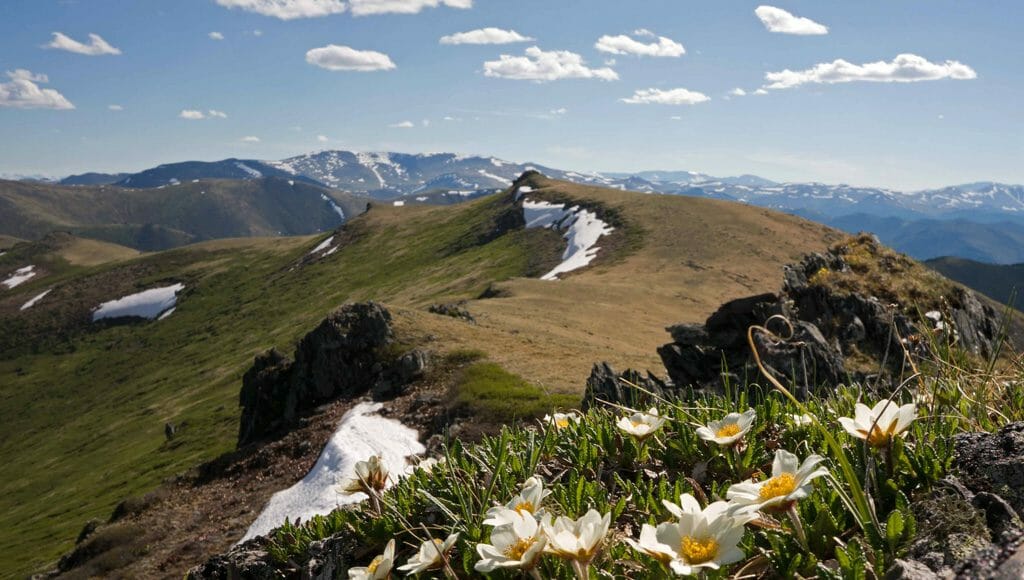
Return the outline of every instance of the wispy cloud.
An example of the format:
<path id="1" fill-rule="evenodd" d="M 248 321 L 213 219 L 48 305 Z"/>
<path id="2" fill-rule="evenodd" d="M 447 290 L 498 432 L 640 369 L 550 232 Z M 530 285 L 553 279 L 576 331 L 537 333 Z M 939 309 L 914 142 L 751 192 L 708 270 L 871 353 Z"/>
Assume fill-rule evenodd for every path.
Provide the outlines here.
<path id="1" fill-rule="evenodd" d="M 369 50 L 357 50 L 350 47 L 331 44 L 326 46 L 309 50 L 306 54 L 306 62 L 331 71 L 356 71 L 363 72 L 385 70 L 390 70 L 397 67 L 388 55 L 380 52 Z"/>
<path id="2" fill-rule="evenodd" d="M 208 110 L 208 116 L 212 118 L 227 118 L 227 114 L 221 111 L 210 109 L 212 110 Z"/>
<path id="3" fill-rule="evenodd" d="M 187 120 L 198 120 L 218 118 L 222 119 L 227 118 L 227 114 L 221 111 L 212 109 L 206 111 L 206 112 L 196 109 L 184 109 L 178 114 L 179 118 Z"/>
<path id="4" fill-rule="evenodd" d="M 123 106 L 119 104 L 111 104 L 109 105 L 108 106 L 108 110 L 117 112 L 125 110 Z"/>
<path id="5" fill-rule="evenodd" d="M 220 32 L 216 31 L 213 31 L 208 33 L 208 37 L 213 40 L 220 41 L 225 39 L 224 35 Z"/>
<path id="6" fill-rule="evenodd" d="M 447 35 L 440 38 L 440 43 L 448 45 L 460 45 L 464 44 L 481 45 L 493 45 L 506 44 L 531 41 L 536 39 L 525 36 L 513 30 L 506 30 L 493 27 L 487 27 L 479 29 Z"/>
<path id="7" fill-rule="evenodd" d="M 525 56 L 500 55 L 499 60 L 484 62 L 484 74 L 489 77 L 542 82 L 577 78 L 586 79 L 598 79 L 606 81 L 618 80 L 618 75 L 612 68 L 589 68 L 579 54 L 567 51 L 545 51 L 535 46 L 526 49 Z"/>
<path id="8" fill-rule="evenodd" d="M 88 34 L 90 41 L 88 45 L 75 40 L 60 32 L 53 32 L 53 39 L 43 47 L 47 48 L 56 49 L 89 56 L 112 55 L 121 55 L 121 50 L 111 45 L 100 36 L 92 33 Z"/>
<path id="9" fill-rule="evenodd" d="M 318 135 L 316 138 L 318 142 L 323 143 L 327 143 L 330 139 L 325 135 Z"/>
<path id="10" fill-rule="evenodd" d="M 806 84 L 830 84 L 854 82 L 892 82 L 903 83 L 946 79 L 963 80 L 975 79 L 978 75 L 971 67 L 958 61 L 950 60 L 940 63 L 933 63 L 923 57 L 912 54 L 900 54 L 890 62 L 880 61 L 857 65 L 841 59 L 828 63 L 820 63 L 809 69 L 797 71 L 787 69 L 779 72 L 769 72 L 764 76 L 769 83 L 763 88 L 770 89 L 785 89 L 797 87 Z"/>
<path id="11" fill-rule="evenodd" d="M 406 121 L 397 122 L 389 125 L 390 128 L 399 128 L 403 129 L 414 128 L 415 124 L 411 121 L 406 120 Z"/>
<path id="12" fill-rule="evenodd" d="M 710 97 L 702 93 L 681 88 L 666 90 L 652 88 L 635 91 L 634 95 L 630 97 L 621 99 L 622 102 L 629 104 L 651 104 L 674 105 L 692 105 L 702 103 L 710 100 Z"/>
<path id="13" fill-rule="evenodd" d="M 599 38 L 595 45 L 597 51 L 618 55 L 629 55 L 659 57 L 679 57 L 686 53 L 683 45 L 673 40 L 663 36 L 657 38 L 657 41 L 650 43 L 644 43 L 625 35 L 614 36 L 606 35 Z M 643 37 L 652 37 L 653 33 L 645 29 L 641 29 L 633 33 Z"/>
<path id="14" fill-rule="evenodd" d="M 747 94 L 747 93 L 744 89 L 740 88 L 735 88 L 730 91 L 729 90 L 729 95 L 734 96 L 740 97 L 748 95 Z"/>
<path id="15" fill-rule="evenodd" d="M 246 136 L 242 138 L 241 137 L 241 141 L 245 143 L 257 143 L 262 142 L 260 138 L 256 136 Z"/>
<path id="16" fill-rule="evenodd" d="M 321 17 L 342 13 L 348 8 L 343 0 L 216 0 L 218 5 L 231 9 L 235 8 L 284 20 Z"/>
<path id="17" fill-rule="evenodd" d="M 48 84 L 49 80 L 46 74 L 34 73 L 25 69 L 17 69 L 13 71 L 7 71 L 6 75 L 11 81 L 0 83 L 0 107 L 27 109 L 41 109 L 70 110 L 75 108 L 73 104 L 59 92 L 53 89 L 42 89 L 39 84 Z"/>
<path id="18" fill-rule="evenodd" d="M 415 14 L 426 8 L 435 8 L 441 6 L 460 9 L 468 9 L 472 7 L 472 0 L 351 0 L 351 9 L 354 16 L 361 16 L 393 13 L 398 14 Z"/>
<path id="19" fill-rule="evenodd" d="M 783 9 L 766 5 L 761 5 L 755 11 L 756 15 L 770 32 L 795 35 L 823 35 L 828 34 L 828 27 L 805 17 L 798 17 Z"/>

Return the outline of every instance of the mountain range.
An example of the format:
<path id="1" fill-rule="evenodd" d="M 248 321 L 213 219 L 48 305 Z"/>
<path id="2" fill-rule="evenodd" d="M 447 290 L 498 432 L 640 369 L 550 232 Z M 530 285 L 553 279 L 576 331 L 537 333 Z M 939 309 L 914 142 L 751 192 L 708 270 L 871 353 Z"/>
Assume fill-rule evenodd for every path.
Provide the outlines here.
<path id="1" fill-rule="evenodd" d="M 982 182 L 909 192 L 882 188 L 816 183 L 779 183 L 753 175 L 717 177 L 691 171 L 646 171 L 631 173 L 589 173 L 564 170 L 533 163 L 510 162 L 493 157 L 443 153 L 415 154 L 326 150 L 275 161 L 229 159 L 213 162 L 186 162 L 165 164 L 133 174 L 84 174 L 67 177 L 59 183 L 77 187 L 103 185 L 127 189 L 160 189 L 208 179 L 255 180 L 273 178 L 284 179 L 401 205 L 461 203 L 504 188 L 525 171 L 537 170 L 553 179 L 639 192 L 702 197 L 740 202 L 794 214 L 850 232 L 869 231 L 893 247 L 920 260 L 950 255 L 999 265 L 1024 261 L 1024 227 L 1024 186 Z"/>

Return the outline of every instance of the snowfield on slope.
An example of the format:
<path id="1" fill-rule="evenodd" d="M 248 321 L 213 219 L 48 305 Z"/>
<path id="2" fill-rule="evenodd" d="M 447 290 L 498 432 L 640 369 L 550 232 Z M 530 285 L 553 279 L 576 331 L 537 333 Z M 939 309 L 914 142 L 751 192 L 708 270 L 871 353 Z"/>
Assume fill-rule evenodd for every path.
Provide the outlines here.
<path id="1" fill-rule="evenodd" d="M 300 517 L 304 522 L 315 515 L 325 515 L 342 505 L 366 500 L 366 494 L 341 495 L 337 489 L 344 479 L 354 477 L 356 463 L 377 455 L 381 456 L 391 475 L 390 484 L 406 471 L 406 457 L 426 452 L 416 431 L 394 420 L 373 414 L 383 406 L 379 403 L 360 403 L 347 412 L 340 421 L 337 429 L 322 451 L 315 465 L 303 479 L 290 488 L 275 493 L 259 516 L 253 523 L 239 543 L 267 533 L 284 523 L 285 518 L 293 522 Z"/>
<path id="2" fill-rule="evenodd" d="M 20 307 L 20 312 L 31 308 L 44 298 L 45 296 L 51 292 L 52 288 L 46 290 L 28 301 Z"/>
<path id="3" fill-rule="evenodd" d="M 0 282 L 0 285 L 2 285 L 9 289 L 12 289 L 22 284 L 35 276 L 34 265 L 30 265 L 22 268 L 18 269 L 6 279 Z"/>
<path id="4" fill-rule="evenodd" d="M 597 217 L 596 213 L 574 206 L 566 209 L 565 204 L 555 204 L 543 201 L 534 202 L 524 198 L 523 203 L 524 218 L 527 228 L 548 228 L 564 232 L 563 237 L 567 242 L 567 246 L 562 256 L 562 263 L 540 278 L 544 280 L 557 280 L 559 275 L 585 267 L 595 258 L 599 249 L 596 244 L 600 237 L 611 233 L 614 229 Z"/>
<path id="5" fill-rule="evenodd" d="M 93 312 L 92 318 L 93 322 L 106 318 L 135 317 L 150 319 L 155 319 L 176 306 L 177 295 L 185 286 L 179 283 L 170 286 L 154 288 L 103 303 Z"/>
<path id="6" fill-rule="evenodd" d="M 330 236 L 313 249 L 308 255 L 316 254 L 325 250 L 330 247 L 334 240 L 334 236 Z"/>

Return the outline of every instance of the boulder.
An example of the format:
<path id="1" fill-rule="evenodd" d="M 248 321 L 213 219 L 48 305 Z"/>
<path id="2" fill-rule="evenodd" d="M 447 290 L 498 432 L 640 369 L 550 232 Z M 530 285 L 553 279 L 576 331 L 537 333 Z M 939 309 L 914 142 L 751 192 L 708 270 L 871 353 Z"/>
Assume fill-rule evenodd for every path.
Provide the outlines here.
<path id="1" fill-rule="evenodd" d="M 594 365 L 590 376 L 587 380 L 581 407 L 584 412 L 593 407 L 609 402 L 632 408 L 644 408 L 656 404 L 657 397 L 664 397 L 673 387 L 649 372 L 645 375 L 630 368 L 620 374 L 608 363 L 603 362 Z"/>

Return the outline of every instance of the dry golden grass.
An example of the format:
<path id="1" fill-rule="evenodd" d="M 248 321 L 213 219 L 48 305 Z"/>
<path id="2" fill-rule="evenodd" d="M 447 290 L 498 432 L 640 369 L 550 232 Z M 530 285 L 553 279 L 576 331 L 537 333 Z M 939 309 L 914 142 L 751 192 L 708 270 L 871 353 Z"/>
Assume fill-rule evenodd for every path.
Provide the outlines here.
<path id="1" fill-rule="evenodd" d="M 58 251 L 57 253 L 71 264 L 78 266 L 93 266 L 111 262 L 127 260 L 138 256 L 140 252 L 134 249 L 112 243 L 89 239 L 75 237 L 72 241 Z"/>

